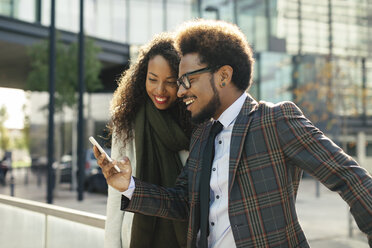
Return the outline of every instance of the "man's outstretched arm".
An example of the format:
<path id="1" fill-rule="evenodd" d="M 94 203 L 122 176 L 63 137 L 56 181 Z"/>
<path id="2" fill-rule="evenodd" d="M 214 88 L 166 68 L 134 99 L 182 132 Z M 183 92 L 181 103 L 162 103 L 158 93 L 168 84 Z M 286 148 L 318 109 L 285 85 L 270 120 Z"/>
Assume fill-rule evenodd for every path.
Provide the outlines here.
<path id="1" fill-rule="evenodd" d="M 355 161 L 311 123 L 293 103 L 285 103 L 280 105 L 276 112 L 276 123 L 277 129 L 284 152 L 292 164 L 300 167 L 316 178 L 332 191 L 338 192 L 343 199 L 347 202 L 350 207 L 350 211 L 354 217 L 361 231 L 367 234 L 371 248 L 372 246 L 372 178 L 366 170 L 358 165 Z"/>
<path id="2" fill-rule="evenodd" d="M 123 195 L 121 209 L 126 211 L 177 220 L 187 220 L 189 211 L 187 188 L 187 166 L 186 164 L 178 178 L 175 187 L 171 188 L 167 188 L 148 183 L 146 183 L 134 178 L 135 184 L 135 188 L 130 200 Z M 115 161 L 109 162 L 105 157 L 105 155 L 100 153 L 98 149 L 95 146 L 93 149 L 99 166 L 100 166 L 108 184 L 120 192 L 124 192 L 128 190 L 132 177 L 132 171 L 129 159 L 126 157 L 121 161 Z M 120 173 L 115 169 L 115 165 L 120 168 Z"/>

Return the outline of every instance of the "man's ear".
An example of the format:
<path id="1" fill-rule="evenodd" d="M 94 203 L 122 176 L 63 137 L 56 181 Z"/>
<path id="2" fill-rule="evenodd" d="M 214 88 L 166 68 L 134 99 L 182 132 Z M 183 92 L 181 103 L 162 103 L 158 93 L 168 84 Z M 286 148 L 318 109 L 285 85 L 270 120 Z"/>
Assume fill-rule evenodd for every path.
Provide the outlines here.
<path id="1" fill-rule="evenodd" d="M 233 68 L 229 65 L 225 65 L 221 67 L 220 67 L 218 71 L 219 75 L 219 79 L 220 79 L 219 83 L 220 87 L 224 87 L 230 84 L 232 80 L 233 70 Z"/>

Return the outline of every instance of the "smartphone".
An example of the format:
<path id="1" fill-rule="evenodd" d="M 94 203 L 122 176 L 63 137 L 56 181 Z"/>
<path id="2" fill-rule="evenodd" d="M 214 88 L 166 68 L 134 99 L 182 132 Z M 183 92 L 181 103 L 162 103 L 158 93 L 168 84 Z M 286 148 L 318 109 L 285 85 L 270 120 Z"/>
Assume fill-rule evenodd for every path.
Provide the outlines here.
<path id="1" fill-rule="evenodd" d="M 89 140 L 92 144 L 98 148 L 101 153 L 105 154 L 106 158 L 110 163 L 114 161 L 110 158 L 110 157 L 105 151 L 99 144 L 95 139 L 95 138 L 91 136 L 90 135 Z M 114 169 L 115 168 L 117 172 L 120 172 L 120 168 L 116 165 L 114 165 Z"/>

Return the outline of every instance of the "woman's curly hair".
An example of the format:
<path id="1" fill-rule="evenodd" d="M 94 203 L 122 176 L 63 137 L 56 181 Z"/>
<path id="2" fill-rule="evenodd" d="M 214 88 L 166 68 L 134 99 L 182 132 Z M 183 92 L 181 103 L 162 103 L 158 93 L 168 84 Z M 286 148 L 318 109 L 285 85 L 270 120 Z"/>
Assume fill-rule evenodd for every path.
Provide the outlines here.
<path id="1" fill-rule="evenodd" d="M 157 55 L 161 55 L 168 63 L 176 78 L 178 75 L 178 68 L 180 60 L 180 57 L 174 46 L 174 36 L 170 33 L 161 33 L 140 49 L 136 62 L 131 65 L 128 70 L 124 71 L 118 81 L 118 87 L 114 93 L 111 105 L 111 120 L 108 126 L 111 137 L 114 131 L 115 133 L 115 137 L 123 140 L 124 146 L 129 140 L 133 139 L 133 126 L 136 115 L 140 107 L 148 97 L 146 90 L 146 81 L 148 65 L 149 61 Z M 190 119 L 190 113 L 186 110 L 186 106 L 181 100 L 177 99 L 176 103 L 169 110 L 176 121 L 184 131 L 189 138 L 191 136 L 192 126 Z"/>

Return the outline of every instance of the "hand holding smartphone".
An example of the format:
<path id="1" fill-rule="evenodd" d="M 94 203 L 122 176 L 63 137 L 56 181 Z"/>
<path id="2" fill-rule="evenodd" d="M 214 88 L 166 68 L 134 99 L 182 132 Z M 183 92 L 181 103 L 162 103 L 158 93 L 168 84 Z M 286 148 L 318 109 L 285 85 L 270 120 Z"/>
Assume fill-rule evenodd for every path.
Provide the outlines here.
<path id="1" fill-rule="evenodd" d="M 105 154 L 107 160 L 111 163 L 114 161 L 110 158 L 110 157 L 105 151 L 94 138 L 95 137 L 90 136 L 89 139 L 90 142 L 95 146 L 96 146 L 101 153 Z M 114 165 L 115 170 L 118 172 L 120 172 L 120 168 L 116 165 Z"/>

